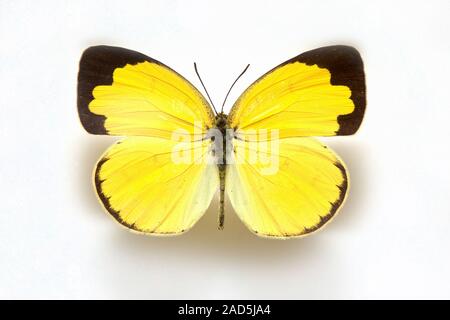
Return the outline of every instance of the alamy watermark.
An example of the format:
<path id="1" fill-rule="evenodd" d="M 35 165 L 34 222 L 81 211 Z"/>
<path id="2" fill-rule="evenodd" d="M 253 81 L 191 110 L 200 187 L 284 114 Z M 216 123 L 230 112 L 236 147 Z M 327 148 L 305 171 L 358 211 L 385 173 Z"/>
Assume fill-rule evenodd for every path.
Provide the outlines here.
<path id="1" fill-rule="evenodd" d="M 270 129 L 272 130 L 265 129 L 238 131 L 229 128 L 222 131 L 217 128 L 209 129 L 205 134 L 201 128 L 201 124 L 195 124 L 193 133 L 181 128 L 172 132 L 172 140 L 177 142 L 173 148 L 171 154 L 173 163 L 182 164 L 201 163 L 205 161 L 209 164 L 238 164 L 248 164 L 264 175 L 273 175 L 277 173 L 279 168 L 279 130 Z"/>

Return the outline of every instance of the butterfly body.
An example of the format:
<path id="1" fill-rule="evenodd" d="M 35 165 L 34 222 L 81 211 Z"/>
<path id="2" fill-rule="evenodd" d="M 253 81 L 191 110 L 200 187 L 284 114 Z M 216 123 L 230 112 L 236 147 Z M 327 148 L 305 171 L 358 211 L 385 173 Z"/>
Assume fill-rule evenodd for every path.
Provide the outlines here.
<path id="1" fill-rule="evenodd" d="M 225 205 L 226 170 L 227 166 L 228 156 L 230 151 L 228 147 L 230 144 L 230 134 L 229 136 L 230 129 L 227 122 L 227 115 L 222 112 L 217 114 L 215 118 L 215 127 L 218 131 L 219 137 L 214 136 L 214 150 L 220 150 L 220 152 L 214 152 L 216 157 L 217 166 L 219 174 L 219 206 L 218 227 L 221 231 L 224 227 Z"/>
<path id="2" fill-rule="evenodd" d="M 365 79 L 362 60 L 357 50 L 347 46 L 331 46 L 308 51 L 281 64 L 259 78 L 235 102 L 229 114 L 215 113 L 203 95 L 187 80 L 163 63 L 135 51 L 111 46 L 95 46 L 87 49 L 81 57 L 78 78 L 78 112 L 82 124 L 89 133 L 114 135 L 124 137 L 105 152 L 97 164 L 94 174 L 95 188 L 102 205 L 117 222 L 131 230 L 150 235 L 170 235 L 183 233 L 190 228 L 202 217 L 218 189 L 220 202 L 218 224 L 220 229 L 224 227 L 225 195 L 244 224 L 256 235 L 283 239 L 307 235 L 319 229 L 334 217 L 343 203 L 349 186 L 347 171 L 343 162 L 332 150 L 317 140 L 315 136 L 343 136 L 355 133 L 361 124 L 365 108 Z"/>

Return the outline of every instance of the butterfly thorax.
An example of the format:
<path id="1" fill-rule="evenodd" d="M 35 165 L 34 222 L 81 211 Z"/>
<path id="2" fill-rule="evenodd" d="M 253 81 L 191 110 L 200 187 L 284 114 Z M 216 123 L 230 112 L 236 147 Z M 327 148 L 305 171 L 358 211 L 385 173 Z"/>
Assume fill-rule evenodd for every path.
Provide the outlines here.
<path id="1" fill-rule="evenodd" d="M 227 144 L 227 131 L 228 127 L 227 122 L 227 115 L 223 113 L 216 114 L 215 123 L 215 129 L 218 131 L 214 139 L 214 143 L 215 155 L 219 158 L 216 158 L 217 163 L 220 170 L 225 170 L 226 162 L 226 156 L 227 152 L 226 148 Z"/>

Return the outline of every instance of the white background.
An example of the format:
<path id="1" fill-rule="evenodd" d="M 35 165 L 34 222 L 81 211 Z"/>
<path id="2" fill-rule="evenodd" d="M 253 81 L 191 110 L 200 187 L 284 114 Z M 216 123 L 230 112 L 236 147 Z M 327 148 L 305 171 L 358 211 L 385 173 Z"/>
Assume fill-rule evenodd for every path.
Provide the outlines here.
<path id="1" fill-rule="evenodd" d="M 209 1 L 1 1 L 0 7 L 0 298 L 450 298 L 450 156 L 448 139 L 450 132 L 449 80 L 450 69 L 450 6 L 448 1 L 376 1 L 371 5 L 361 1 L 227 1 L 219 5 Z M 309 49 L 336 43 L 354 44 L 363 56 L 367 76 L 368 102 L 366 116 L 360 131 L 355 136 L 330 138 L 325 141 L 343 158 L 349 169 L 352 184 L 348 200 L 338 217 L 321 232 L 307 238 L 285 241 L 261 239 L 248 232 L 228 205 L 225 231 L 216 230 L 217 201 L 213 202 L 203 219 L 187 234 L 172 238 L 157 238 L 135 235 L 118 226 L 103 211 L 92 189 L 91 174 L 96 160 L 116 138 L 88 135 L 79 123 L 76 107 L 76 82 L 79 56 L 87 46 L 99 44 L 118 45 L 142 52 L 166 63 L 199 86 L 192 64 L 195 60 L 214 100 L 219 105 L 231 83 L 248 62 L 251 68 L 234 90 L 227 109 L 240 92 L 260 75 L 281 62 Z"/>

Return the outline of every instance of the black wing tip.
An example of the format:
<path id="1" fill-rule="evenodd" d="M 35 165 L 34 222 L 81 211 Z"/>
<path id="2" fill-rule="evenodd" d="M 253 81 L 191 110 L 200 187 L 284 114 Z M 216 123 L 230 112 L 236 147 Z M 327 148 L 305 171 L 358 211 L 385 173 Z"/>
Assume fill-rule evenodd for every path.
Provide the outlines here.
<path id="1" fill-rule="evenodd" d="M 346 45 L 334 45 L 328 46 L 321 47 L 301 53 L 301 54 L 285 62 L 288 63 L 297 62 L 302 62 L 308 65 L 312 65 L 316 64 L 324 67 L 328 69 L 329 68 L 336 64 L 336 62 L 347 63 L 351 63 L 358 66 L 362 67 L 363 63 L 361 56 L 359 52 L 355 47 Z"/>
<path id="2" fill-rule="evenodd" d="M 351 92 L 351 99 L 356 107 L 352 113 L 338 116 L 339 129 L 336 132 L 337 135 L 353 135 L 359 128 L 364 116 L 366 105 L 366 92 L 365 77 L 363 61 L 359 52 L 355 47 L 346 45 L 333 45 L 319 48 L 305 52 L 285 62 L 284 64 L 299 62 L 309 65 L 317 65 L 321 68 L 327 68 L 332 76 L 330 81 L 332 85 L 344 85 L 350 88 Z"/>
<path id="3" fill-rule="evenodd" d="M 357 111 L 357 107 L 352 113 L 346 115 L 342 115 L 338 116 L 339 129 L 336 131 L 336 135 L 345 136 L 352 135 L 356 133 L 359 129 L 361 125 L 362 121 L 364 117 L 365 106 Z"/>
<path id="4" fill-rule="evenodd" d="M 111 85 L 113 82 L 113 73 L 116 68 L 123 67 L 128 64 L 134 65 L 141 62 L 148 61 L 159 63 L 155 60 L 138 52 L 119 47 L 104 45 L 90 46 L 82 52 L 79 64 L 77 95 L 77 107 L 80 120 L 86 131 L 92 134 L 108 134 L 104 124 L 105 124 L 106 117 L 92 113 L 89 109 L 90 102 L 94 99 L 93 95 L 93 91 L 96 86 L 103 85 Z"/>
<path id="5" fill-rule="evenodd" d="M 104 124 L 105 124 L 106 117 L 92 113 L 89 109 L 90 102 L 94 99 L 93 95 L 93 91 L 96 86 L 103 85 L 111 85 L 113 82 L 113 73 L 116 68 L 121 68 L 127 65 L 134 65 L 144 62 L 149 62 L 163 67 L 171 71 L 189 83 L 184 77 L 163 63 L 139 52 L 128 49 L 122 47 L 105 45 L 91 46 L 84 50 L 81 56 L 79 64 L 77 96 L 77 108 L 81 122 L 86 131 L 92 134 L 108 134 Z"/>
<path id="6" fill-rule="evenodd" d="M 80 97 L 78 97 L 77 107 L 80 121 L 83 127 L 88 133 L 96 135 L 107 135 L 108 133 L 104 123 L 105 123 L 106 117 L 102 115 L 98 115 L 94 114 L 89 111 L 88 107 L 82 107 L 87 104 L 80 101 Z"/>

